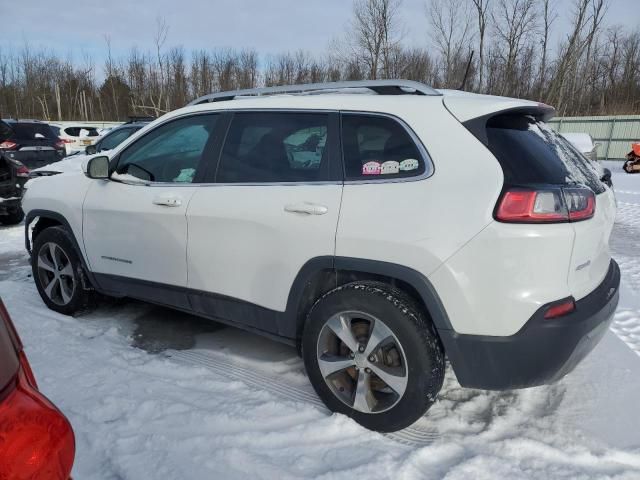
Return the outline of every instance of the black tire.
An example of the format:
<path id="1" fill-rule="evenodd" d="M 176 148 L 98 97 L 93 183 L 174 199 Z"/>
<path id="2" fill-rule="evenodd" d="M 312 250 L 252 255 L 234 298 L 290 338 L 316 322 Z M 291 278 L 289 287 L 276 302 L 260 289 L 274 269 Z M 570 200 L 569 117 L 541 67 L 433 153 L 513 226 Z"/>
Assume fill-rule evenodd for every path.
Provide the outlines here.
<path id="1" fill-rule="evenodd" d="M 435 329 L 425 314 L 409 296 L 385 283 L 368 281 L 360 281 L 347 284 L 330 291 L 315 303 L 307 317 L 302 342 L 302 353 L 308 376 L 317 393 L 330 410 L 347 415 L 368 429 L 384 432 L 396 431 L 411 425 L 427 411 L 434 402 L 443 382 L 445 369 L 444 353 Z M 319 365 L 324 336 L 329 320 L 344 311 L 358 311 L 381 320 L 400 344 L 401 355 L 406 356 L 406 388 L 395 404 L 387 409 L 372 413 L 366 413 L 357 410 L 340 399 L 325 380 Z M 359 368 L 349 367 L 337 373 L 348 380 L 346 373 L 356 382 L 354 375 L 363 368 L 362 363 Z M 343 350 L 347 345 L 337 340 Z M 352 404 L 356 404 L 354 389 Z M 352 319 L 349 328 L 354 329 Z M 369 336 L 373 327 L 369 326 Z"/>
<path id="2" fill-rule="evenodd" d="M 7 225 L 15 225 L 20 223 L 24 218 L 24 214 L 23 209 L 19 207 L 13 210 L 9 210 L 6 215 L 0 215 L 0 223 Z"/>
<path id="3" fill-rule="evenodd" d="M 51 310 L 67 315 L 72 315 L 87 308 L 90 298 L 90 292 L 84 288 L 82 263 L 70 233 L 65 228 L 57 226 L 47 228 L 39 233 L 33 242 L 31 261 L 33 275 L 36 286 L 43 301 Z M 56 294 L 51 298 L 45 291 L 46 286 L 45 282 L 47 274 L 52 279 L 54 274 L 50 274 L 39 266 L 39 258 L 41 254 L 46 256 L 52 244 L 61 250 L 56 251 L 59 258 L 61 251 L 69 262 L 61 262 L 60 269 L 69 265 L 69 269 L 63 269 L 69 273 L 58 280 L 57 292 L 60 301 L 56 301 Z M 62 297 L 62 280 L 67 286 L 73 280 L 73 289 L 65 289 L 66 293 L 71 292 L 66 299 Z M 52 291 L 56 291 L 55 284 Z M 57 267 L 59 264 L 54 262 Z"/>

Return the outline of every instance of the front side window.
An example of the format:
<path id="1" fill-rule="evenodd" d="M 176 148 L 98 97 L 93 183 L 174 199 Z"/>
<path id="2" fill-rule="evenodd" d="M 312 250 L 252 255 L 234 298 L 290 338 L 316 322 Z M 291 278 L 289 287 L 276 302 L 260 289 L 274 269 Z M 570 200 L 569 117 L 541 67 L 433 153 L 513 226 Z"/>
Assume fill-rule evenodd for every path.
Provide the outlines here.
<path id="1" fill-rule="evenodd" d="M 224 183 L 308 182 L 326 180 L 328 173 L 328 152 L 326 148 L 329 116 L 321 113 L 263 112 L 242 112 L 234 114 L 224 146 L 217 175 L 217 182 Z"/>
<path id="2" fill-rule="evenodd" d="M 122 179 L 125 174 L 145 181 L 162 182 L 192 183 L 197 170 L 209 141 L 213 139 L 213 134 L 218 116 L 216 113 L 207 115 L 198 115 L 171 121 L 156 128 L 133 143 L 123 151 L 119 157 L 114 179 Z"/>
<path id="3" fill-rule="evenodd" d="M 379 180 L 412 177 L 422 175 L 426 170 L 425 158 L 407 130 L 397 121 L 389 117 L 359 114 L 342 114 L 342 125 L 343 153 L 346 180 Z"/>

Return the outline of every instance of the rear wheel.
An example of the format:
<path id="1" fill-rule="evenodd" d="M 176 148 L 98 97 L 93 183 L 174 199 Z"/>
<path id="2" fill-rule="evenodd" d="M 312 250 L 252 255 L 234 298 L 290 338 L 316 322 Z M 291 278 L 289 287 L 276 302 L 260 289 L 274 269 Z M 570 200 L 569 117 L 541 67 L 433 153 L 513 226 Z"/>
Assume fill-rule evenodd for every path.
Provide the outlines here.
<path id="1" fill-rule="evenodd" d="M 307 372 L 316 391 L 331 410 L 348 415 L 367 428 L 380 431 L 395 431 L 410 425 L 426 412 L 434 401 L 442 385 L 444 373 L 444 355 L 435 331 L 424 315 L 406 295 L 386 284 L 375 282 L 354 282 L 331 291 L 316 303 L 309 314 L 303 337 L 303 355 Z"/>
<path id="2" fill-rule="evenodd" d="M 18 207 L 19 208 L 8 210 L 6 215 L 0 215 L 0 223 L 7 225 L 15 225 L 20 223 L 24 218 L 24 213 L 22 209 Z"/>
<path id="3" fill-rule="evenodd" d="M 83 288 L 82 279 L 82 265 L 78 254 L 68 232 L 62 227 L 50 227 L 39 233 L 34 241 L 32 256 L 31 260 L 33 275 L 39 294 L 47 306 L 51 309 L 64 314 L 70 315 L 85 308 L 89 299 L 89 292 Z"/>

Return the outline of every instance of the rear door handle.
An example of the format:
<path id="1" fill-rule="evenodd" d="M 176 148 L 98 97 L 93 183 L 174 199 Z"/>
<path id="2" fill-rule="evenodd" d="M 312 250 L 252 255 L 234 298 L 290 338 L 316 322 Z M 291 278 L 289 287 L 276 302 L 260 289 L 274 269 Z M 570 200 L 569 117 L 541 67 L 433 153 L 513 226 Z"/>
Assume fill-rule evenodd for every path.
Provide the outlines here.
<path id="1" fill-rule="evenodd" d="M 322 215 L 328 213 L 328 208 L 323 205 L 308 203 L 298 203 L 296 204 L 290 204 L 285 206 L 284 209 L 287 212 L 294 213 L 298 213 L 312 215 Z"/>
<path id="2" fill-rule="evenodd" d="M 156 205 L 170 207 L 177 207 L 182 205 L 182 198 L 176 195 L 159 195 L 153 198 L 152 203 Z"/>

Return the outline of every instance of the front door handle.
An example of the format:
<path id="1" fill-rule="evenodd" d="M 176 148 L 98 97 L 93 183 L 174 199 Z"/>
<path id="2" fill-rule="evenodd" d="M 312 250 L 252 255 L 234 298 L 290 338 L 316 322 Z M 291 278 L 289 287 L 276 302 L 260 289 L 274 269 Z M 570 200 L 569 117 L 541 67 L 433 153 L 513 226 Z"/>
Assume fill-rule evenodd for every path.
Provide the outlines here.
<path id="1" fill-rule="evenodd" d="M 176 195 L 159 195 L 154 197 L 152 201 L 153 204 L 156 205 L 170 207 L 177 207 L 182 205 L 182 198 Z"/>
<path id="2" fill-rule="evenodd" d="M 285 206 L 284 209 L 286 212 L 295 213 L 300 213 L 310 215 L 322 215 L 328 213 L 328 208 L 323 205 L 308 203 L 299 203 L 297 204 L 290 204 Z"/>

